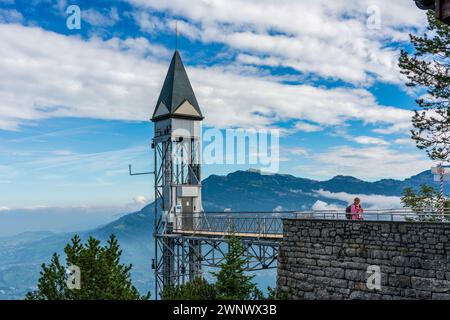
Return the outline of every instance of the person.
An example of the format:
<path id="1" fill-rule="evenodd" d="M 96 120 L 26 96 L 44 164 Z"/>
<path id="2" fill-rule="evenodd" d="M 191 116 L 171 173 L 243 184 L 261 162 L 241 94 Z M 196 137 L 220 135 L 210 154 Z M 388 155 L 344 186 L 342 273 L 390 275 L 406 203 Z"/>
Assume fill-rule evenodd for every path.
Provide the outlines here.
<path id="1" fill-rule="evenodd" d="M 354 199 L 354 203 L 351 205 L 350 210 L 351 216 L 351 220 L 362 220 L 364 211 L 361 205 L 361 201 L 360 198 L 357 197 Z"/>

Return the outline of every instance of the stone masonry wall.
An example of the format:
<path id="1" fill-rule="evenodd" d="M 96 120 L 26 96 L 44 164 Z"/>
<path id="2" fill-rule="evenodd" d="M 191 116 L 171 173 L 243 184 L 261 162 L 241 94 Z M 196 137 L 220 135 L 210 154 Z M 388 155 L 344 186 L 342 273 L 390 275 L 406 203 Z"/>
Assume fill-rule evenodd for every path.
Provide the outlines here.
<path id="1" fill-rule="evenodd" d="M 450 224 L 425 223 L 351 221 L 285 219 L 284 224 L 284 238 L 279 255 L 277 281 L 277 291 L 281 299 L 445 299 L 450 299 Z M 370 265 L 380 266 L 381 275 L 381 290 L 369 289 L 366 284 L 368 276 L 367 269 Z"/>

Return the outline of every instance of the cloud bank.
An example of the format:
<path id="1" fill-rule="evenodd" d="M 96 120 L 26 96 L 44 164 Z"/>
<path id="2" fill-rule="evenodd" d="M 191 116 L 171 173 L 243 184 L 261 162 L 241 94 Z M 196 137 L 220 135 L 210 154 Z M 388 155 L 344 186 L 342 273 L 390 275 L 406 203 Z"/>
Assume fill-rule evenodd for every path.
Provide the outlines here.
<path id="1" fill-rule="evenodd" d="M 0 68 L 6 81 L 0 82 L 0 130 L 18 130 L 21 125 L 40 119 L 56 117 L 79 117 L 143 121 L 147 120 L 152 113 L 166 72 L 169 58 L 167 49 L 150 43 L 144 38 L 112 39 L 104 41 L 94 37 L 84 41 L 78 37 L 62 35 L 35 27 L 26 27 L 15 24 L 0 24 Z M 187 67 L 199 101 L 206 116 L 206 125 L 222 128 L 227 127 L 262 127 L 277 126 L 280 122 L 296 119 L 313 123 L 317 126 L 328 126 L 341 125 L 351 120 L 392 128 L 400 124 L 409 125 L 411 113 L 407 110 L 378 104 L 374 96 L 365 89 L 316 87 L 309 85 L 291 85 L 278 82 L 271 78 L 245 74 L 236 70 L 229 70 L 224 67 Z M 306 126 L 300 122 L 298 130 L 315 131 L 316 127 Z"/>

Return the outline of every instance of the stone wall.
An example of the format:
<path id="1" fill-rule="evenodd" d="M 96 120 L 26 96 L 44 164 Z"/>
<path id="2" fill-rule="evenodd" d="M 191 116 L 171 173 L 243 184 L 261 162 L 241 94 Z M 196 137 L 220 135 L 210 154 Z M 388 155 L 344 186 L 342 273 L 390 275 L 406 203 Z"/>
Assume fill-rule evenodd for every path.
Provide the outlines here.
<path id="1" fill-rule="evenodd" d="M 450 224 L 426 223 L 314 220 L 287 219 L 284 222 L 284 239 L 280 249 L 278 265 L 277 284 L 278 296 L 283 299 L 450 299 Z M 367 288 L 368 266 L 379 266 L 381 273 L 381 290 Z"/>

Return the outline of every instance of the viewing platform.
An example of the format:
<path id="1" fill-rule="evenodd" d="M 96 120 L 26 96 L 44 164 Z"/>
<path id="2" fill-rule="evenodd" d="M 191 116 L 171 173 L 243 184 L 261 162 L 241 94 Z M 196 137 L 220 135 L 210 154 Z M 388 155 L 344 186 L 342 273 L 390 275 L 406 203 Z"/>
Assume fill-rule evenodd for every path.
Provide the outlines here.
<path id="1" fill-rule="evenodd" d="M 198 213 L 188 217 L 179 216 L 175 218 L 173 232 L 175 234 L 188 236 L 209 237 L 226 237 L 232 234 L 244 238 L 274 240 L 281 240 L 283 237 L 283 219 L 337 220 L 347 220 L 346 213 L 342 210 L 331 210 L 329 211 L 296 211 L 274 212 L 229 212 L 225 213 L 211 212 Z M 450 222 L 450 211 L 446 212 L 444 216 L 435 210 L 424 210 L 416 211 L 409 209 L 384 209 L 380 210 L 366 210 L 363 214 L 363 219 L 358 221 L 378 221 L 419 222 L 423 223 L 432 222 L 446 223 Z"/>

